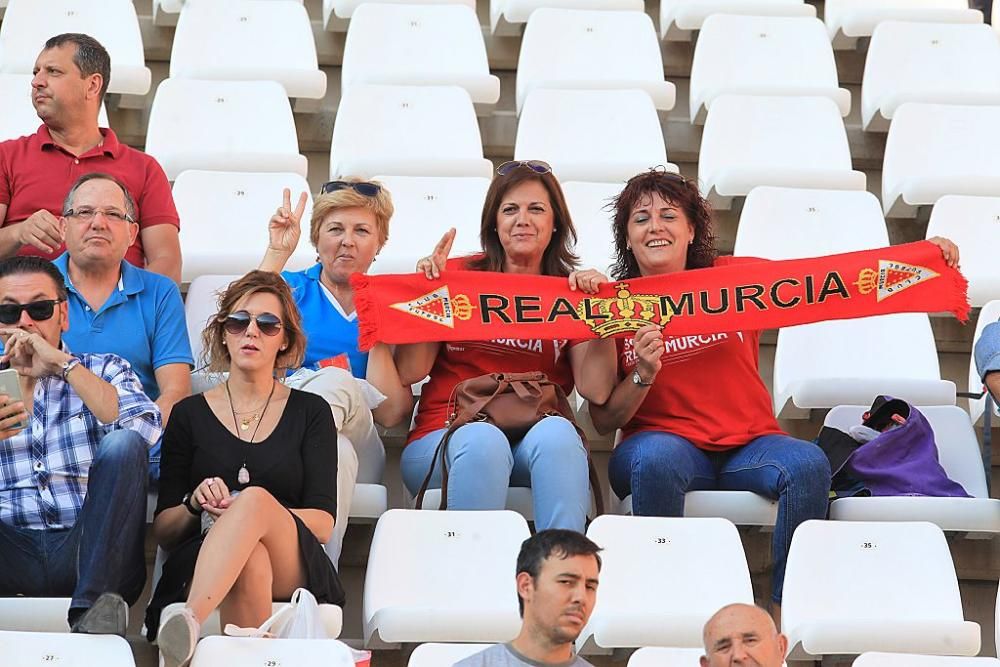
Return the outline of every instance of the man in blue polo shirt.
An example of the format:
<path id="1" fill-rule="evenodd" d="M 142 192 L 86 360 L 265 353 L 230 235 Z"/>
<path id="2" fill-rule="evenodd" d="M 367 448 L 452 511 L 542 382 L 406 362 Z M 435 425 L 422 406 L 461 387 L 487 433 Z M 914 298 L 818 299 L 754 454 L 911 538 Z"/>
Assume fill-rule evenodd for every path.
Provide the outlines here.
<path id="1" fill-rule="evenodd" d="M 139 230 L 134 218 L 134 203 L 126 187 L 114 177 L 103 173 L 91 173 L 80 177 L 72 186 L 65 200 L 61 222 L 64 226 L 67 251 L 54 262 L 64 276 L 69 295 L 69 316 L 74 325 L 65 335 L 66 343 L 77 352 L 114 353 L 129 361 L 142 383 L 145 392 L 158 405 L 165 427 L 173 404 L 191 393 L 190 372 L 193 361 L 187 334 L 182 301 L 178 288 L 169 278 L 135 267 L 123 259 Z M 157 479 L 159 466 L 159 447 L 158 443 L 150 452 L 151 474 Z"/>

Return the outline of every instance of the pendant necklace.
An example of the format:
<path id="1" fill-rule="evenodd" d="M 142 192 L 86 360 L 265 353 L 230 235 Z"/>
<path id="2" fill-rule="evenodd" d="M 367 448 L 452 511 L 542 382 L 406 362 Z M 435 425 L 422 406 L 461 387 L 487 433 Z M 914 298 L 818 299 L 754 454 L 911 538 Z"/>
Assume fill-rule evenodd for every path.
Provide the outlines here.
<path id="1" fill-rule="evenodd" d="M 249 441 L 245 441 L 248 445 L 252 445 L 258 429 L 263 420 L 264 416 L 272 398 L 276 384 L 276 380 L 273 380 L 271 390 Z M 237 480 L 241 485 L 247 485 L 250 481 L 250 475 L 246 465 L 246 452 L 243 461 L 238 473 Z M 241 426 L 237 418 L 235 408 L 231 396 L 228 378 L 225 385 L 234 421 L 234 426 L 237 430 L 238 435 Z M 241 430 L 246 430 L 249 424 L 248 422 Z"/>

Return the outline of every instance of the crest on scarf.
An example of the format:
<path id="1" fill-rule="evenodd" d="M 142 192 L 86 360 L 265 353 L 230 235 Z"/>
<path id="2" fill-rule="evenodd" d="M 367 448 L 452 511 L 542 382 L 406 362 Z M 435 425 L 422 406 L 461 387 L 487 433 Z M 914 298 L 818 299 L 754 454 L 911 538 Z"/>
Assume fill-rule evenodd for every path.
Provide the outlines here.
<path id="1" fill-rule="evenodd" d="M 868 294 L 877 289 L 877 302 L 881 301 L 919 283 L 938 277 L 938 273 L 925 267 L 889 260 L 878 260 L 878 271 L 868 268 L 861 270 L 858 281 L 854 284 L 858 287 L 860 294 Z"/>
<path id="2" fill-rule="evenodd" d="M 659 295 L 649 294 L 633 294 L 627 282 L 615 284 L 616 296 L 611 298 L 589 298 L 582 301 L 577 308 L 577 312 L 583 321 L 601 338 L 605 338 L 626 332 L 635 331 L 649 324 L 667 325 L 674 313 L 668 308 L 662 307 L 663 301 Z"/>
<path id="3" fill-rule="evenodd" d="M 413 300 L 391 304 L 391 308 L 397 309 L 425 320 L 439 324 L 453 329 L 455 318 L 462 320 L 470 319 L 474 307 L 467 295 L 461 294 L 451 297 L 447 284 L 436 289 Z"/>

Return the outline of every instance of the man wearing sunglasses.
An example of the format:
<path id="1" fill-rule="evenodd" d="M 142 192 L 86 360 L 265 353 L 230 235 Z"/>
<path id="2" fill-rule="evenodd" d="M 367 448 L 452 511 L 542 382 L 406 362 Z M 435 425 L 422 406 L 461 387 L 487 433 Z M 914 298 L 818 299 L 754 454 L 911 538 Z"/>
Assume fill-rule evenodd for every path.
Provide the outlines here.
<path id="1" fill-rule="evenodd" d="M 60 338 L 69 327 L 67 295 L 60 272 L 48 261 L 37 257 L 15 257 L 0 261 L 0 338 L 5 346 L 0 361 L 16 371 L 20 399 L 4 393 L 0 399 L 0 597 L 23 595 L 31 597 L 72 596 L 67 621 L 73 632 L 125 634 L 128 607 L 141 595 L 145 580 L 144 535 L 146 507 L 147 449 L 161 437 L 160 412 L 143 392 L 138 378 L 126 360 L 112 354 L 82 354 L 67 347 Z"/>
<path id="2" fill-rule="evenodd" d="M 128 249 L 126 259 L 135 265 L 166 276 L 179 283 L 181 279 L 181 256 L 178 233 L 179 219 L 164 171 L 154 158 L 119 141 L 113 130 L 99 127 L 99 111 L 110 80 L 110 57 L 102 44 L 86 34 L 66 33 L 49 38 L 36 61 L 30 90 L 32 103 L 42 123 L 35 134 L 0 143 L 0 258 L 24 253 L 53 259 L 62 252 L 64 240 L 58 218 L 63 197 L 73 181 L 83 174 L 96 171 L 113 174 L 125 183 L 138 205 L 134 217 L 140 231 Z"/>
<path id="3" fill-rule="evenodd" d="M 72 186 L 65 200 L 61 222 L 64 228 L 67 251 L 53 262 L 64 276 L 68 295 L 67 305 L 73 326 L 64 338 L 75 351 L 94 353 L 113 353 L 127 360 L 140 379 L 147 395 L 157 403 L 165 426 L 174 404 L 191 393 L 190 371 L 193 364 L 181 297 L 177 286 L 168 278 L 133 266 L 125 260 L 127 251 L 138 232 L 138 226 L 134 221 L 134 203 L 125 185 L 114 177 L 96 172 L 81 176 Z M 150 471 L 153 479 L 158 479 L 160 447 L 158 443 L 150 453 Z"/>

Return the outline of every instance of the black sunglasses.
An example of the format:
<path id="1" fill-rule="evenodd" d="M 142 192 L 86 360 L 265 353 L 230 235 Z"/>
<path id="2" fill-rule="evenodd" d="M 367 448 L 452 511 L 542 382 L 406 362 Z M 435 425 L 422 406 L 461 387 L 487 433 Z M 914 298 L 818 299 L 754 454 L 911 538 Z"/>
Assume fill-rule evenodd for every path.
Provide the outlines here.
<path id="1" fill-rule="evenodd" d="M 549 173 L 553 170 L 548 163 L 540 160 L 516 160 L 502 163 L 497 169 L 497 174 L 501 176 L 506 176 L 518 167 L 525 167 L 536 173 L 541 174 Z"/>
<path id="2" fill-rule="evenodd" d="M 239 335 L 244 333 L 248 328 L 251 321 L 255 322 L 259 331 L 263 334 L 269 336 L 276 336 L 280 331 L 282 326 L 282 322 L 276 315 L 265 312 L 255 316 L 244 310 L 240 310 L 232 313 L 227 316 L 224 322 L 225 331 L 233 335 Z"/>
<path id="3" fill-rule="evenodd" d="M 11 304 L 13 303 L 0 304 L 0 324 L 10 325 L 15 324 L 21 319 L 22 312 L 26 311 L 31 319 L 37 322 L 49 320 L 53 315 L 55 310 L 55 306 L 63 301 L 62 299 L 54 299 L 37 301 L 25 304 Z"/>
<path id="4" fill-rule="evenodd" d="M 325 194 L 331 193 L 336 191 L 350 188 L 362 195 L 368 197 L 375 197 L 380 193 L 382 188 L 379 184 L 370 182 L 352 182 L 336 180 L 325 183 L 321 188 L 320 193 Z"/>

